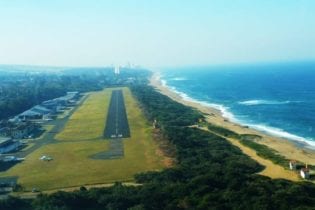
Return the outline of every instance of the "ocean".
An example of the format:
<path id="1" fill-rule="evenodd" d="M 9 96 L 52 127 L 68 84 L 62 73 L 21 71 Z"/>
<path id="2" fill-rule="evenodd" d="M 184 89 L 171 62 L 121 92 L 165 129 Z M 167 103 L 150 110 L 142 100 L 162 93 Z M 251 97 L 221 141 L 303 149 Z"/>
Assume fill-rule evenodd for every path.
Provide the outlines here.
<path id="1" fill-rule="evenodd" d="M 315 62 L 294 63 L 268 64 L 222 66 L 187 67 L 175 68 L 166 68 L 160 71 L 161 81 L 163 85 L 167 86 L 176 93 L 180 94 L 183 99 L 197 102 L 221 110 L 223 116 L 234 122 L 262 131 L 275 136 L 305 143 L 311 148 L 315 150 Z"/>

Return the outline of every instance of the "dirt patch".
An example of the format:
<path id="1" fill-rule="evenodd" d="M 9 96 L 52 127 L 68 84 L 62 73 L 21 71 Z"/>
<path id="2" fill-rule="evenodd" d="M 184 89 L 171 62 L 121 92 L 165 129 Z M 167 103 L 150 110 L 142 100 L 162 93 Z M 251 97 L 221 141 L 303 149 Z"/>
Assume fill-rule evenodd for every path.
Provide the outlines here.
<path id="1" fill-rule="evenodd" d="M 174 145 L 173 145 L 164 137 L 163 136 L 160 130 L 160 129 L 157 128 L 153 130 L 153 139 L 156 143 L 158 145 L 158 149 L 156 150 L 156 154 L 159 156 L 164 157 L 163 164 L 167 167 L 171 167 L 175 165 L 176 163 L 176 157 L 175 159 L 176 154 L 176 150 Z"/>

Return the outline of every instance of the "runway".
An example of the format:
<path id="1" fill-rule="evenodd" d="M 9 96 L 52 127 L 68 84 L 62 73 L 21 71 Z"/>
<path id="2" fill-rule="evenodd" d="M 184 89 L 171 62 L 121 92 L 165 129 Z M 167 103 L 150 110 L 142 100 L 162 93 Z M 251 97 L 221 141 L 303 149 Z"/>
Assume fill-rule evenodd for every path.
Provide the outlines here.
<path id="1" fill-rule="evenodd" d="M 104 130 L 104 138 L 108 138 L 112 139 L 119 138 L 126 138 L 130 137 L 130 131 L 124 101 L 123 94 L 122 90 L 113 90 L 112 93 L 106 122 L 106 126 Z"/>

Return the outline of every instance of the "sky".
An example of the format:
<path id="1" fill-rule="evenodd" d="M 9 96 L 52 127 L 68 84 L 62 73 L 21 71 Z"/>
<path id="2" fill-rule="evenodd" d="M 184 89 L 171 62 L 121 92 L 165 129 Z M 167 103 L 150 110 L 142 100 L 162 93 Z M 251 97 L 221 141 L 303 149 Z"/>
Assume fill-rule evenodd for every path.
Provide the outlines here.
<path id="1" fill-rule="evenodd" d="M 151 67 L 220 64 L 311 60 L 315 60 L 315 0 L 196 0 L 192 1 L 180 0 L 111 0 L 55 0 L 51 1 L 33 0 L 0 0 L 0 64 L 52 65 L 57 66 L 90 66 L 123 65 L 128 63 Z"/>

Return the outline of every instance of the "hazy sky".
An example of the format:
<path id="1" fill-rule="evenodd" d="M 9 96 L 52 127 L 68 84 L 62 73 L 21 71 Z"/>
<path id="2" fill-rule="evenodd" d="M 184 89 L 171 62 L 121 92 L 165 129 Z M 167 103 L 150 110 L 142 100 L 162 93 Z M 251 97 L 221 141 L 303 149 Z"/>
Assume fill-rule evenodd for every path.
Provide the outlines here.
<path id="1" fill-rule="evenodd" d="M 114 0 L 110 1 L 102 0 L 0 0 L 0 64 L 74 65 L 90 65 L 97 66 L 130 62 L 149 67 L 159 66 L 198 65 L 225 63 L 300 60 L 315 60 L 315 0 L 203 0 L 188 1 L 184 0 L 132 0 L 128 1 Z"/>

